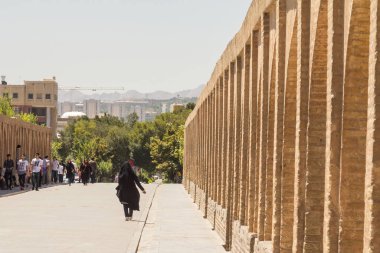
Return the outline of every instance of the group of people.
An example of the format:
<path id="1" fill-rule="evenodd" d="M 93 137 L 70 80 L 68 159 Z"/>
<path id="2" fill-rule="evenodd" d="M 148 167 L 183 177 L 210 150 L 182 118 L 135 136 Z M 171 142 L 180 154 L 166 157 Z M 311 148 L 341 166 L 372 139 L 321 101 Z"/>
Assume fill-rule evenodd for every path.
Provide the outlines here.
<path id="1" fill-rule="evenodd" d="M 86 158 L 77 171 L 74 164 L 70 159 L 66 163 L 58 161 L 56 157 L 50 162 L 47 155 L 42 158 L 39 153 L 36 153 L 30 164 L 24 153 L 21 158 L 15 163 L 11 157 L 11 154 L 7 154 L 6 160 L 4 162 L 2 167 L 0 167 L 0 188 L 3 189 L 11 190 L 15 187 L 20 187 L 20 190 L 24 190 L 32 181 L 32 189 L 37 191 L 44 184 L 49 184 L 48 172 L 51 165 L 51 183 L 63 183 L 64 173 L 70 186 L 74 181 L 77 172 L 84 185 L 86 186 L 90 179 L 93 184 L 96 180 L 96 175 L 97 165 L 93 157 L 89 162 Z"/>

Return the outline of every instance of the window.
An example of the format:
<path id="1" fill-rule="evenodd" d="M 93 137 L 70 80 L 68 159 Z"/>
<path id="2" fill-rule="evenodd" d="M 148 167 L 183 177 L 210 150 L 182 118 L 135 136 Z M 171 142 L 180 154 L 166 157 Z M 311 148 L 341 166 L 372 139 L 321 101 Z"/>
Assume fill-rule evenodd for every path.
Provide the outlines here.
<path id="1" fill-rule="evenodd" d="M 13 99 L 18 99 L 18 93 L 13 93 L 12 96 Z"/>
<path id="2" fill-rule="evenodd" d="M 37 116 L 46 116 L 47 114 L 47 110 L 46 108 L 38 107 L 33 107 L 31 111 L 31 112 Z"/>
<path id="3" fill-rule="evenodd" d="M 18 107 L 13 107 L 15 113 L 18 114 L 20 113 L 20 108 Z"/>
<path id="4" fill-rule="evenodd" d="M 28 99 L 33 99 L 34 98 L 33 93 L 28 93 Z"/>
<path id="5" fill-rule="evenodd" d="M 51 94 L 45 94 L 45 99 L 49 99 L 50 101 L 51 97 Z"/>
<path id="6" fill-rule="evenodd" d="M 54 100 L 57 100 L 57 95 L 54 95 Z"/>
<path id="7" fill-rule="evenodd" d="M 36 99 L 37 98 L 38 99 L 42 99 L 42 93 L 37 93 Z"/>
<path id="8" fill-rule="evenodd" d="M 9 97 L 8 93 L 3 93 L 3 97 L 6 98 L 8 98 Z"/>

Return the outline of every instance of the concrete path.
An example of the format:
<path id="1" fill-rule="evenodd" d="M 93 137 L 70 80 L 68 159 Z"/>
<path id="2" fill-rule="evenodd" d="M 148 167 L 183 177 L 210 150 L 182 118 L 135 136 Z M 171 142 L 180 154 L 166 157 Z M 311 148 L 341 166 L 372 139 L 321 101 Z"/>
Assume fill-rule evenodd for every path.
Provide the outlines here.
<path id="1" fill-rule="evenodd" d="M 0 252 L 9 253 L 27 252 L 32 253 L 84 253 L 88 252 L 95 253 L 99 252 L 116 253 L 168 253 L 172 252 L 191 253 L 217 253 L 225 252 L 222 246 L 223 242 L 212 229 L 207 220 L 203 219 L 202 215 L 185 191 L 182 185 L 159 185 L 155 184 L 145 185 L 147 195 L 141 194 L 140 212 L 134 212 L 133 221 L 125 221 L 122 207 L 115 194 L 116 184 L 97 184 L 85 186 L 81 184 L 73 184 L 72 186 L 62 185 L 47 188 L 43 188 L 39 191 L 28 191 L 18 194 L 15 190 L 0 198 L 0 235 L 1 241 Z"/>
<path id="2" fill-rule="evenodd" d="M 81 184 L 73 184 L 72 186 L 64 185 L 42 189 L 38 191 L 31 191 L 20 194 L 0 198 L 0 235 L 1 241 L 0 252 L 9 253 L 27 252 L 32 253 L 42 253 L 46 252 L 53 253 L 79 253 L 92 252 L 123 253 L 127 252 L 127 248 L 135 237 L 135 232 L 140 236 L 138 229 L 141 223 L 146 218 L 141 216 L 145 207 L 149 206 L 155 190 L 156 184 L 146 185 L 147 195 L 141 194 L 140 212 L 134 212 L 134 221 L 125 222 L 122 206 L 118 201 L 115 190 L 116 184 L 97 184 L 85 186 Z"/>
<path id="3" fill-rule="evenodd" d="M 226 252 L 222 246 L 223 243 L 215 231 L 212 231 L 211 226 L 207 220 L 203 219 L 201 212 L 198 209 L 184 189 L 182 185 L 176 184 L 168 184 L 166 185 L 160 185 L 157 190 L 152 205 L 149 212 L 147 221 L 143 230 L 138 250 L 139 253 L 219 253 Z"/>

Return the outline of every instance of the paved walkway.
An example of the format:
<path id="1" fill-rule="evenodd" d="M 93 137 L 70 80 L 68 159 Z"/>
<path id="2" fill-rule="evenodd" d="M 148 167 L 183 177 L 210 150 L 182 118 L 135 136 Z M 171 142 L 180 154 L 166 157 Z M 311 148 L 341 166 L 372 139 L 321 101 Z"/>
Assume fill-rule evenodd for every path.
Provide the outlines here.
<path id="1" fill-rule="evenodd" d="M 145 185 L 148 194 L 141 194 L 140 212 L 134 212 L 133 220 L 125 222 L 123 210 L 115 194 L 116 184 L 98 184 L 83 186 L 82 184 L 62 185 L 47 188 L 43 188 L 39 191 L 28 191 L 20 194 L 14 193 L 0 198 L 0 235 L 1 241 L 0 252 L 9 253 L 17 253 L 21 252 L 36 253 L 46 252 L 55 253 L 96 253 L 101 252 L 114 253 L 171 253 L 218 253 L 225 252 L 222 246 L 222 242 L 216 233 L 212 231 L 209 222 L 203 218 L 201 213 L 185 191 L 182 185 L 159 185 L 155 184 Z"/>
<path id="2" fill-rule="evenodd" d="M 218 253 L 226 252 L 222 246 L 223 243 L 214 230 L 213 232 L 208 221 L 203 218 L 201 213 L 191 199 L 184 189 L 182 185 L 176 184 L 166 185 L 160 185 L 153 200 L 152 206 L 149 212 L 147 221 L 142 233 L 142 237 L 139 246 L 138 253 Z"/>
<path id="3" fill-rule="evenodd" d="M 11 196 L 0 198 L 0 235 L 1 241 L 0 252 L 9 253 L 18 253 L 22 252 L 35 253 L 81 253 L 89 252 L 125 253 L 140 223 L 141 212 L 134 212 L 134 222 L 125 222 L 122 206 L 118 201 L 115 190 L 116 184 L 98 184 L 83 186 L 82 184 L 64 185 L 48 188 L 43 188 L 39 191 L 31 191 Z M 156 184 L 146 185 L 147 195 L 141 194 L 140 210 L 143 210 L 150 203 Z"/>

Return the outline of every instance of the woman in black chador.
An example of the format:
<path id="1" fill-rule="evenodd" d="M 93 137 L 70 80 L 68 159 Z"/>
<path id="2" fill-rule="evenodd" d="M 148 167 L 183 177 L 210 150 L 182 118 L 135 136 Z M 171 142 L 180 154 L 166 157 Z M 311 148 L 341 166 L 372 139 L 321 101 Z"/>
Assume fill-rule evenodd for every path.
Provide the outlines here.
<path id="1" fill-rule="evenodd" d="M 140 195 L 137 189 L 136 184 L 144 194 L 146 193 L 144 189 L 140 183 L 129 162 L 124 162 L 121 168 L 119 173 L 118 180 L 117 195 L 122 205 L 123 204 L 126 221 L 132 220 L 133 210 L 139 211 L 139 205 Z"/>

